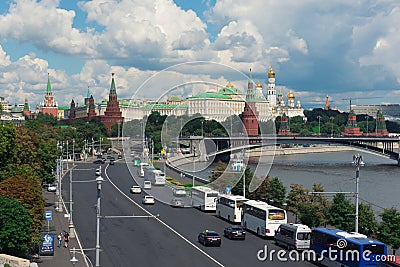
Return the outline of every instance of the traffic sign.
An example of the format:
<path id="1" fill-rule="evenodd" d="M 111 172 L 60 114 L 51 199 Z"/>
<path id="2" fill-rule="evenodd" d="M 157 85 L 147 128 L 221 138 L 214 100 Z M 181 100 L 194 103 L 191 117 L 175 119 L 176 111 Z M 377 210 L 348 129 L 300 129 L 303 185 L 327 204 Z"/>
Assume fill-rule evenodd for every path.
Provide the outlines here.
<path id="1" fill-rule="evenodd" d="M 45 217 L 46 221 L 48 221 L 52 220 L 52 211 L 45 211 Z"/>

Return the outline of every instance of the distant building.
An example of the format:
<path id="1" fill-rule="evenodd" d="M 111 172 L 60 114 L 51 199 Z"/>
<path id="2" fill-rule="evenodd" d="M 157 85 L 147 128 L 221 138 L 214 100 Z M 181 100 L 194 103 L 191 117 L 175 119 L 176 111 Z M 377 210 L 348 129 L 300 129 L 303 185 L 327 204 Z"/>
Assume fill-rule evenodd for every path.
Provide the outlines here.
<path id="1" fill-rule="evenodd" d="M 377 105 L 352 105 L 351 108 L 354 112 L 357 115 L 362 114 L 366 114 L 370 116 L 375 116 L 378 110 L 380 110 L 384 117 L 393 117 L 400 118 L 400 105 L 398 104 L 379 104 Z M 346 109 L 349 110 L 349 107 Z"/>
<path id="2" fill-rule="evenodd" d="M 344 136 L 355 137 L 362 136 L 363 134 L 364 133 L 360 131 L 360 129 L 357 124 L 355 112 L 354 114 L 353 110 L 350 110 L 348 117 L 347 125 L 345 127 L 344 132 L 342 132 L 343 137 Z"/>

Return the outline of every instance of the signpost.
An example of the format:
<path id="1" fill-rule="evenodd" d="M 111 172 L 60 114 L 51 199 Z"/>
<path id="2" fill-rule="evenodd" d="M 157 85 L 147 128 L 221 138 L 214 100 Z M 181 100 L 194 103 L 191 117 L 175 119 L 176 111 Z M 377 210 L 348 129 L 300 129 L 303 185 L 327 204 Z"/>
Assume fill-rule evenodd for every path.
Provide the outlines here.
<path id="1" fill-rule="evenodd" d="M 52 219 L 52 211 L 45 211 L 44 217 L 45 215 L 45 219 L 47 222 L 47 231 L 49 234 L 49 224 Z"/>

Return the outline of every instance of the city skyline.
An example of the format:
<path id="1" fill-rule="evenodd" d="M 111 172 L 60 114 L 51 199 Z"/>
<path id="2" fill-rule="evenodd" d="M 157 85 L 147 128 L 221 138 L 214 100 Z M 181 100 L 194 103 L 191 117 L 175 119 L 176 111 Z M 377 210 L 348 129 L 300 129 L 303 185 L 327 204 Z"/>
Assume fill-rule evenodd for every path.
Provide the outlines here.
<path id="1" fill-rule="evenodd" d="M 110 74 L 115 73 L 118 99 L 139 98 L 156 99 L 171 88 L 184 84 L 170 94 L 186 96 L 217 89 L 210 83 L 219 84 L 222 88 L 229 80 L 238 88 L 245 89 L 250 67 L 254 82 L 260 80 L 264 85 L 269 66 L 273 67 L 276 73 L 277 90 L 282 90 L 285 95 L 292 88 L 304 106 L 323 107 L 326 95 L 330 96 L 331 106 L 344 110 L 351 98 L 354 104 L 400 103 L 400 67 L 396 65 L 399 30 L 394 27 L 400 15 L 400 4 L 396 1 L 362 1 L 355 3 L 338 0 L 327 2 L 312 0 L 298 2 L 289 0 L 283 1 L 186 1 L 118 1 L 12 0 L 0 3 L 0 52 L 1 86 L 0 95 L 13 104 L 22 104 L 27 97 L 32 108 L 43 101 L 49 72 L 55 101 L 60 105 L 69 105 L 72 99 L 81 105 L 89 87 L 97 103 L 108 97 Z M 201 85 L 192 81 L 205 81 Z"/>

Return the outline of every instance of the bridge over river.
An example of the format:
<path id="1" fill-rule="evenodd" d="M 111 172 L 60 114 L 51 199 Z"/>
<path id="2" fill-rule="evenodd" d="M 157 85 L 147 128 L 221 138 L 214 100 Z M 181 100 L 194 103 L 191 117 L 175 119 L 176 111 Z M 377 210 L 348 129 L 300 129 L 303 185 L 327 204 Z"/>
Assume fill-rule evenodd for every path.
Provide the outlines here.
<path id="1" fill-rule="evenodd" d="M 258 148 L 266 146 L 275 146 L 287 144 L 331 144 L 344 145 L 353 147 L 371 152 L 397 161 L 397 162 L 400 167 L 400 137 L 324 137 L 289 136 L 262 136 L 252 137 L 240 136 L 226 137 L 218 136 L 212 137 L 193 136 L 189 137 L 181 137 L 179 142 L 184 142 L 188 144 L 191 150 L 190 153 L 198 153 L 199 157 L 208 158 L 227 155 L 245 150 Z M 212 140 L 213 146 L 209 145 Z"/>

